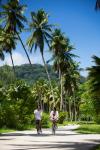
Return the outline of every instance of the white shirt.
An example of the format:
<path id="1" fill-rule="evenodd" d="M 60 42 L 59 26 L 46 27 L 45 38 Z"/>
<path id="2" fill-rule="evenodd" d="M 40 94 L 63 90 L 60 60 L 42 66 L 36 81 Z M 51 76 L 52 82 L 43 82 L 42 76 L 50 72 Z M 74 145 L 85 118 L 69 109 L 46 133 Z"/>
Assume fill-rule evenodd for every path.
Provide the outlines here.
<path id="1" fill-rule="evenodd" d="M 42 115 L 42 111 L 40 110 L 36 110 L 38 109 L 34 110 L 35 119 L 37 120 L 41 120 Z"/>
<path id="2" fill-rule="evenodd" d="M 51 110 L 50 115 L 51 120 L 58 120 L 59 115 L 57 110 L 55 113 L 53 110 L 52 112 Z"/>

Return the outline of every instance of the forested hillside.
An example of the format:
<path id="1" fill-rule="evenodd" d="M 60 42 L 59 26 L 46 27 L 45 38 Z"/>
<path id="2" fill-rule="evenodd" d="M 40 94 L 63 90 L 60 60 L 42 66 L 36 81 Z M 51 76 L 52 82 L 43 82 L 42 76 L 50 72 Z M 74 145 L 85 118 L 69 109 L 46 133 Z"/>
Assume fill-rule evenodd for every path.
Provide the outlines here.
<path id="1" fill-rule="evenodd" d="M 25 65 L 17 66 L 16 67 L 16 74 L 17 78 L 26 80 L 27 81 L 30 83 L 31 83 L 41 78 L 42 79 L 47 79 L 47 75 L 43 66 L 39 64 L 36 64 L 32 65 L 32 67 L 28 64 L 23 64 Z M 49 65 L 48 68 L 48 70 L 50 74 L 51 79 L 56 80 L 57 80 L 58 77 L 57 72 L 56 74 L 52 68 L 53 67 Z"/>
<path id="2" fill-rule="evenodd" d="M 26 64 L 19 66 L 15 66 L 16 74 L 17 79 L 19 79 L 27 81 L 28 83 L 32 83 L 39 79 L 47 79 L 47 75 L 46 75 L 44 67 L 40 64 L 33 64 L 32 67 L 28 64 Z M 1 67 L 0 68 L 0 81 L 3 81 L 4 84 L 8 84 L 14 81 L 15 79 L 13 72 L 13 71 L 12 67 L 6 65 Z M 48 65 L 48 70 L 50 74 L 50 76 L 52 80 L 56 80 L 58 79 L 58 75 L 54 70 L 52 66 Z M 81 82 L 84 82 L 85 80 L 85 79 L 82 75 L 81 77 Z"/>
<path id="3" fill-rule="evenodd" d="M 39 79 L 47 79 L 47 74 L 46 76 L 45 70 L 43 66 L 39 64 L 33 64 L 32 67 L 28 64 L 26 64 L 19 66 L 15 66 L 16 75 L 17 79 L 19 79 L 27 81 L 28 83 L 32 83 Z M 0 80 L 4 82 L 6 83 L 4 84 L 10 83 L 8 82 L 13 82 L 14 78 L 12 67 L 6 65 L 1 67 L 0 68 Z M 55 73 L 52 67 L 53 66 L 48 65 L 48 70 L 50 74 L 52 80 L 57 80 L 58 76 L 57 73 Z"/>

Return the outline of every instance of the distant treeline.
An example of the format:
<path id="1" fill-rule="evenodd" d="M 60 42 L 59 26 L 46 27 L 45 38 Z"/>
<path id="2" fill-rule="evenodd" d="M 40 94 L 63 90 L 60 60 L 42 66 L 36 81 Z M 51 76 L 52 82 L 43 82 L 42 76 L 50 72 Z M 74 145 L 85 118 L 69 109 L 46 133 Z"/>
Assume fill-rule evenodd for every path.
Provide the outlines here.
<path id="1" fill-rule="evenodd" d="M 28 64 L 23 64 L 25 65 L 15 66 L 16 76 L 16 78 L 19 79 L 23 80 L 29 83 L 29 84 L 33 84 L 36 80 L 43 79 L 47 79 L 47 75 L 44 68 L 41 64 L 34 64 L 31 66 Z M 5 83 L 5 84 L 13 82 L 14 79 L 15 81 L 15 77 L 14 76 L 12 67 L 5 65 L 3 66 L 1 66 L 0 69 L 0 81 Z M 51 65 L 48 65 L 48 69 L 50 76 L 52 80 L 58 80 L 58 76 L 57 71 L 56 73 Z M 81 76 L 80 82 L 84 82 L 85 81 L 85 77 Z"/>

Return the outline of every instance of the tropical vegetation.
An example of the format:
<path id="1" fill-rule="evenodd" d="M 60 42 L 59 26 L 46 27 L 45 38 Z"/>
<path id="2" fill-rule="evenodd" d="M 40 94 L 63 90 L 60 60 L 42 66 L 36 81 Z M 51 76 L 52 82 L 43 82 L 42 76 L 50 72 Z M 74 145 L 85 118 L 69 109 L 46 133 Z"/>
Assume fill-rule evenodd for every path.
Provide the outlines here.
<path id="1" fill-rule="evenodd" d="M 80 70 L 79 62 L 76 62 L 75 58 L 77 57 L 74 51 L 75 48 L 68 37 L 59 29 L 53 25 L 49 23 L 49 18 L 48 13 L 41 9 L 35 12 L 33 10 L 31 13 L 31 21 L 27 19 L 24 13 L 26 5 L 21 5 L 19 0 L 8 0 L 5 4 L 1 5 L 0 14 L 0 58 L 2 62 L 5 58 L 7 53 L 9 53 L 11 58 L 13 68 L 6 65 L 0 68 L 0 128 L 24 129 L 26 128 L 33 127 L 35 122 L 33 112 L 37 105 L 41 105 L 44 112 L 43 117 L 42 123 L 44 127 L 49 127 L 49 113 L 51 109 L 55 106 L 60 112 L 59 123 L 63 123 L 65 120 L 70 121 L 91 121 L 95 122 L 99 124 L 100 122 L 100 58 L 97 56 L 93 56 L 93 58 L 95 65 L 89 68 L 87 68 L 89 73 L 88 77 L 82 81 Z M 23 48 L 29 61 L 29 64 L 20 67 L 14 65 L 13 55 L 13 51 L 17 49 L 17 45 L 19 40 Z M 39 49 L 44 66 L 40 65 L 32 65 L 31 61 L 29 57 L 29 52 L 35 51 Z M 21 35 L 24 31 L 29 31 L 31 34 L 27 40 L 26 38 L 26 43 L 23 43 Z M 44 55 L 46 47 L 52 56 L 49 60 L 45 59 Z M 97 0 L 96 7 L 98 10 L 100 7 L 99 0 Z M 48 64 L 52 61 L 52 66 Z"/>

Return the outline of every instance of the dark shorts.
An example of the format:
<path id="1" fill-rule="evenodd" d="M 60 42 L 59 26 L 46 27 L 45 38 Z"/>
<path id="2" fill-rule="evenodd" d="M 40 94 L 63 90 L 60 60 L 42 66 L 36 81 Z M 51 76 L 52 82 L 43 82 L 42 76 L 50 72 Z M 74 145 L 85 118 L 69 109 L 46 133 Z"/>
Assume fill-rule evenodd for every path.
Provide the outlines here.
<path id="1" fill-rule="evenodd" d="M 41 122 L 41 120 L 36 120 L 36 125 L 39 125 Z"/>

